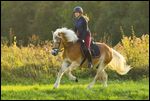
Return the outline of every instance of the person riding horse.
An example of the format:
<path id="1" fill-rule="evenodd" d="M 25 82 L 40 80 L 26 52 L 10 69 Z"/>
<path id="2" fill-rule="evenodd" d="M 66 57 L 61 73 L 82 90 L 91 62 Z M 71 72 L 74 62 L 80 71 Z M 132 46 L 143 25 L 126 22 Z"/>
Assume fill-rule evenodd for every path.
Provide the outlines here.
<path id="1" fill-rule="evenodd" d="M 75 27 L 74 30 L 80 40 L 82 40 L 83 44 L 84 42 L 86 46 L 86 57 L 88 60 L 88 67 L 91 68 L 93 67 L 92 63 L 91 50 L 90 52 L 91 37 L 91 33 L 88 26 L 88 21 L 89 21 L 88 17 L 83 15 L 83 11 L 82 7 L 78 6 L 74 8 L 73 11 L 75 18 L 74 23 Z"/>

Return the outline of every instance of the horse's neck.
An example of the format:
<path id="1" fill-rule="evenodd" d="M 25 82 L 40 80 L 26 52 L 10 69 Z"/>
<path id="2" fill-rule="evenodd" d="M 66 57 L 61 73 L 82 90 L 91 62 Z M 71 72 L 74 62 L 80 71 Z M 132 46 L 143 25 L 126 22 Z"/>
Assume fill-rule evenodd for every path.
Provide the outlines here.
<path id="1" fill-rule="evenodd" d="M 73 42 L 63 42 L 64 49 L 67 48 L 68 48 L 74 44 Z"/>
<path id="2" fill-rule="evenodd" d="M 69 50 L 75 47 L 74 51 L 75 49 L 76 51 L 77 46 L 80 50 L 80 42 L 78 41 L 74 42 L 63 42 L 64 50 Z"/>
<path id="3" fill-rule="evenodd" d="M 64 46 L 67 46 L 65 47 L 64 48 L 63 58 L 68 58 L 72 61 L 78 61 L 75 59 L 80 59 L 78 58 L 82 57 L 81 51 L 80 48 L 80 43 L 78 42 L 73 43 L 72 41 L 72 43 L 68 43 Z"/>

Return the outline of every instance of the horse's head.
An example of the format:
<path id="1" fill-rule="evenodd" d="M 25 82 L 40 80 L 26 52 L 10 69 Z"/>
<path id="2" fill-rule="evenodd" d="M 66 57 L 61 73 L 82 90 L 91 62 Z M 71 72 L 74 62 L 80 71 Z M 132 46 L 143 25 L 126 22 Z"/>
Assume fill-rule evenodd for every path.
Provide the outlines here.
<path id="1" fill-rule="evenodd" d="M 76 35 L 72 30 L 65 28 L 59 28 L 61 29 L 57 29 L 53 34 L 53 48 L 51 53 L 53 53 L 51 54 L 56 56 L 58 53 L 58 52 L 62 50 L 63 47 L 64 49 L 64 45 L 68 42 L 76 42 L 78 39 Z"/>
<path id="2" fill-rule="evenodd" d="M 53 38 L 52 51 L 51 50 L 52 55 L 56 56 L 58 53 L 59 52 L 62 50 L 63 46 L 63 42 L 61 36 L 60 38 L 60 34 L 61 34 L 63 33 L 58 33 L 58 36 L 55 36 L 53 32 Z"/>

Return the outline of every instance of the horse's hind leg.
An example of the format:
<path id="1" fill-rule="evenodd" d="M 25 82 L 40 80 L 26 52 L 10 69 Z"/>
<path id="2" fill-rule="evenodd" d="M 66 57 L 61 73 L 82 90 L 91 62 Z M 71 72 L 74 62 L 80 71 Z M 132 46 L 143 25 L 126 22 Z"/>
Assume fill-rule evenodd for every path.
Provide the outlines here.
<path id="1" fill-rule="evenodd" d="M 89 84 L 87 88 L 90 89 L 88 88 L 92 88 L 99 76 L 102 71 L 105 67 L 104 63 L 103 60 L 104 62 L 104 57 L 101 57 L 99 66 L 97 70 L 96 76 L 95 76 L 93 81 Z"/>
<path id="2" fill-rule="evenodd" d="M 108 76 L 106 72 L 104 71 L 106 70 L 101 70 L 103 71 L 99 73 L 99 77 L 96 79 L 102 81 L 104 87 L 107 87 L 107 82 Z"/>
<path id="3" fill-rule="evenodd" d="M 69 63 L 66 61 L 64 61 L 60 70 L 59 71 L 58 76 L 57 74 L 57 79 L 54 85 L 54 88 L 58 88 L 58 87 L 60 83 L 60 81 L 62 77 L 64 72 L 68 69 Z"/>

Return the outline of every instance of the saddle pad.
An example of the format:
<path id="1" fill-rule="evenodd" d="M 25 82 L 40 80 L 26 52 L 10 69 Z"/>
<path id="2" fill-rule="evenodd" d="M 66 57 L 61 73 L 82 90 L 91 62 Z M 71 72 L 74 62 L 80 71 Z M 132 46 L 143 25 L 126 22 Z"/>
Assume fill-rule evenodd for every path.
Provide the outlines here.
<path id="1" fill-rule="evenodd" d="M 90 47 L 92 56 L 94 58 L 96 58 L 100 56 L 100 52 L 99 48 L 95 43 L 91 43 Z"/>
<path id="2" fill-rule="evenodd" d="M 96 58 L 100 57 L 100 51 L 98 46 L 93 42 L 92 41 L 90 47 L 92 58 Z M 81 44 L 81 48 L 80 46 L 81 51 L 84 56 L 85 57 L 86 57 L 86 53 L 85 55 L 86 50 L 86 46 L 82 43 Z"/>

